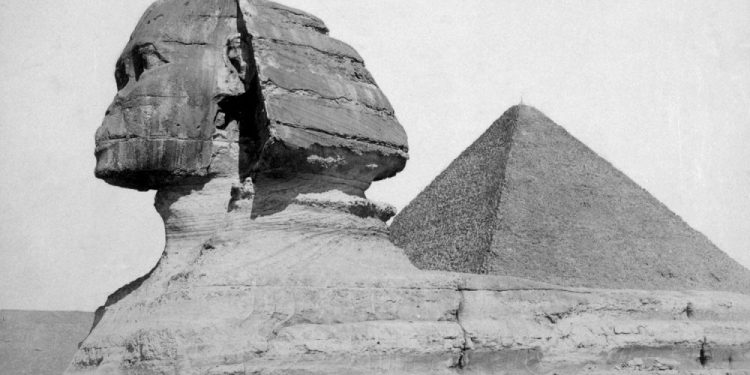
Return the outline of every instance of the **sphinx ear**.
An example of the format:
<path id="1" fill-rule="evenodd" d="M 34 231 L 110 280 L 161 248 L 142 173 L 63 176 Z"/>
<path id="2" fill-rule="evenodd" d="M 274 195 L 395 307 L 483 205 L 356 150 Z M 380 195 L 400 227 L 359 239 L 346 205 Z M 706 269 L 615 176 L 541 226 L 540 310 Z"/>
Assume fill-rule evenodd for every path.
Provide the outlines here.
<path id="1" fill-rule="evenodd" d="M 252 37 L 247 35 L 238 33 L 227 37 L 223 55 L 223 64 L 219 77 L 218 93 L 214 98 L 217 105 L 217 110 L 214 120 L 215 133 L 214 140 L 223 139 L 239 145 L 238 164 L 233 165 L 235 169 L 239 168 L 240 177 L 244 178 L 250 175 L 260 156 L 265 139 L 268 120 L 266 116 L 262 90 L 252 48 Z"/>
<path id="2" fill-rule="evenodd" d="M 250 82 L 255 72 L 254 66 L 250 62 L 252 61 L 251 52 L 249 45 L 240 34 L 235 34 L 228 37 L 223 52 L 223 60 L 224 64 L 220 67 L 220 71 L 218 75 L 219 82 L 218 84 L 220 96 L 239 96 L 245 93 Z"/>

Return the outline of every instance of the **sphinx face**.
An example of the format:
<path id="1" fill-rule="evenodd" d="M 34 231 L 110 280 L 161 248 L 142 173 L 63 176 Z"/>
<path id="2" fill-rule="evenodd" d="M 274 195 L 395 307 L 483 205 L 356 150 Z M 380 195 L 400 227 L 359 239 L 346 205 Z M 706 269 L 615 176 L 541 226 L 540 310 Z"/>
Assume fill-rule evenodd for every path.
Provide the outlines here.
<path id="1" fill-rule="evenodd" d="M 244 88 L 240 74 L 247 74 L 247 64 L 242 63 L 237 31 L 237 3 L 233 0 L 202 0 L 186 6 L 186 0 L 158 1 L 144 14 L 117 63 L 115 75 L 118 91 L 96 136 L 96 175 L 114 185 L 145 190 L 177 183 L 187 178 L 206 176 L 212 173 L 211 165 L 216 153 L 215 142 L 217 127 L 224 128 L 226 119 L 221 113 L 221 100 L 242 94 Z M 237 140 L 231 136 L 222 138 L 228 141 Z"/>

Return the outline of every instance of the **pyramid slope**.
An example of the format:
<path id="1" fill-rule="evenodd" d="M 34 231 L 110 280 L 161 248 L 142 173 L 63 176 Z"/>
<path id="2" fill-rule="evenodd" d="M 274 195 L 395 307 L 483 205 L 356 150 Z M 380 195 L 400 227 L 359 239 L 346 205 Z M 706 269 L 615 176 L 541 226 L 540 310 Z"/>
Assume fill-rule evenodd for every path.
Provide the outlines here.
<path id="1" fill-rule="evenodd" d="M 420 268 L 515 276 L 570 286 L 648 289 L 694 289 L 750 291 L 750 272 L 729 257 L 638 185 L 533 107 L 515 106 L 508 111 L 395 218 L 391 230 L 393 242 L 406 249 L 411 260 Z"/>
<path id="2" fill-rule="evenodd" d="M 488 249 L 492 241 L 492 228 L 500 195 L 499 187 L 502 182 L 507 155 L 510 150 L 512 117 L 504 116 L 462 154 L 394 220 L 391 230 L 391 237 L 397 245 L 405 248 L 412 262 L 425 269 L 452 270 L 476 273 L 482 273 L 485 262 L 483 249 Z"/>

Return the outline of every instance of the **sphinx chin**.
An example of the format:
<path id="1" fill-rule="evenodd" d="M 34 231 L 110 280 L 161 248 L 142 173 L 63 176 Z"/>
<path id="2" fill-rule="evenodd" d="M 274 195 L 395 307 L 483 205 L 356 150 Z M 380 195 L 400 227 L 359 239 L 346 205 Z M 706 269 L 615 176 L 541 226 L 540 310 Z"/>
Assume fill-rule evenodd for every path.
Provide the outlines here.
<path id="1" fill-rule="evenodd" d="M 173 185 L 184 184 L 191 184 L 208 177 L 210 173 L 212 150 L 212 142 L 192 141 L 173 139 L 169 140 L 161 139 L 129 139 L 131 140 L 112 141 L 96 146 L 97 165 L 95 171 L 95 176 L 115 186 L 139 190 L 154 190 Z"/>

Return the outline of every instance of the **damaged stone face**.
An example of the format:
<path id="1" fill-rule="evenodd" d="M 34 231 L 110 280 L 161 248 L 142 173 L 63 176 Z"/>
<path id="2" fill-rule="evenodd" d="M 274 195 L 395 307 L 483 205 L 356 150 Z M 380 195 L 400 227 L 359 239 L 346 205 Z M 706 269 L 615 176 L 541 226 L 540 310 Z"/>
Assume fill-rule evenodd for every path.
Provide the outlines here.
<path id="1" fill-rule="evenodd" d="M 392 176 L 404 168 L 408 151 L 405 132 L 396 119 L 392 107 L 364 66 L 362 58 L 349 46 L 328 36 L 328 28 L 318 19 L 299 11 L 266 1 L 236 0 L 178 1 L 158 1 L 143 16 L 116 65 L 117 94 L 96 136 L 97 176 L 114 185 L 144 190 L 154 189 L 218 175 L 238 175 L 242 179 L 262 175 L 274 178 L 293 179 L 299 175 L 328 176 L 363 193 L 372 181 Z"/>
<path id="2" fill-rule="evenodd" d="M 188 7 L 177 1 L 162 1 L 149 8 L 140 21 L 117 63 L 116 76 L 118 91 L 96 136 L 97 176 L 115 185 L 146 190 L 170 184 L 184 177 L 205 176 L 212 172 L 214 121 L 219 108 L 218 98 L 245 90 L 231 84 L 236 72 L 225 60 L 226 38 L 236 32 L 237 18 L 236 3 L 232 0 L 195 1 Z"/>

